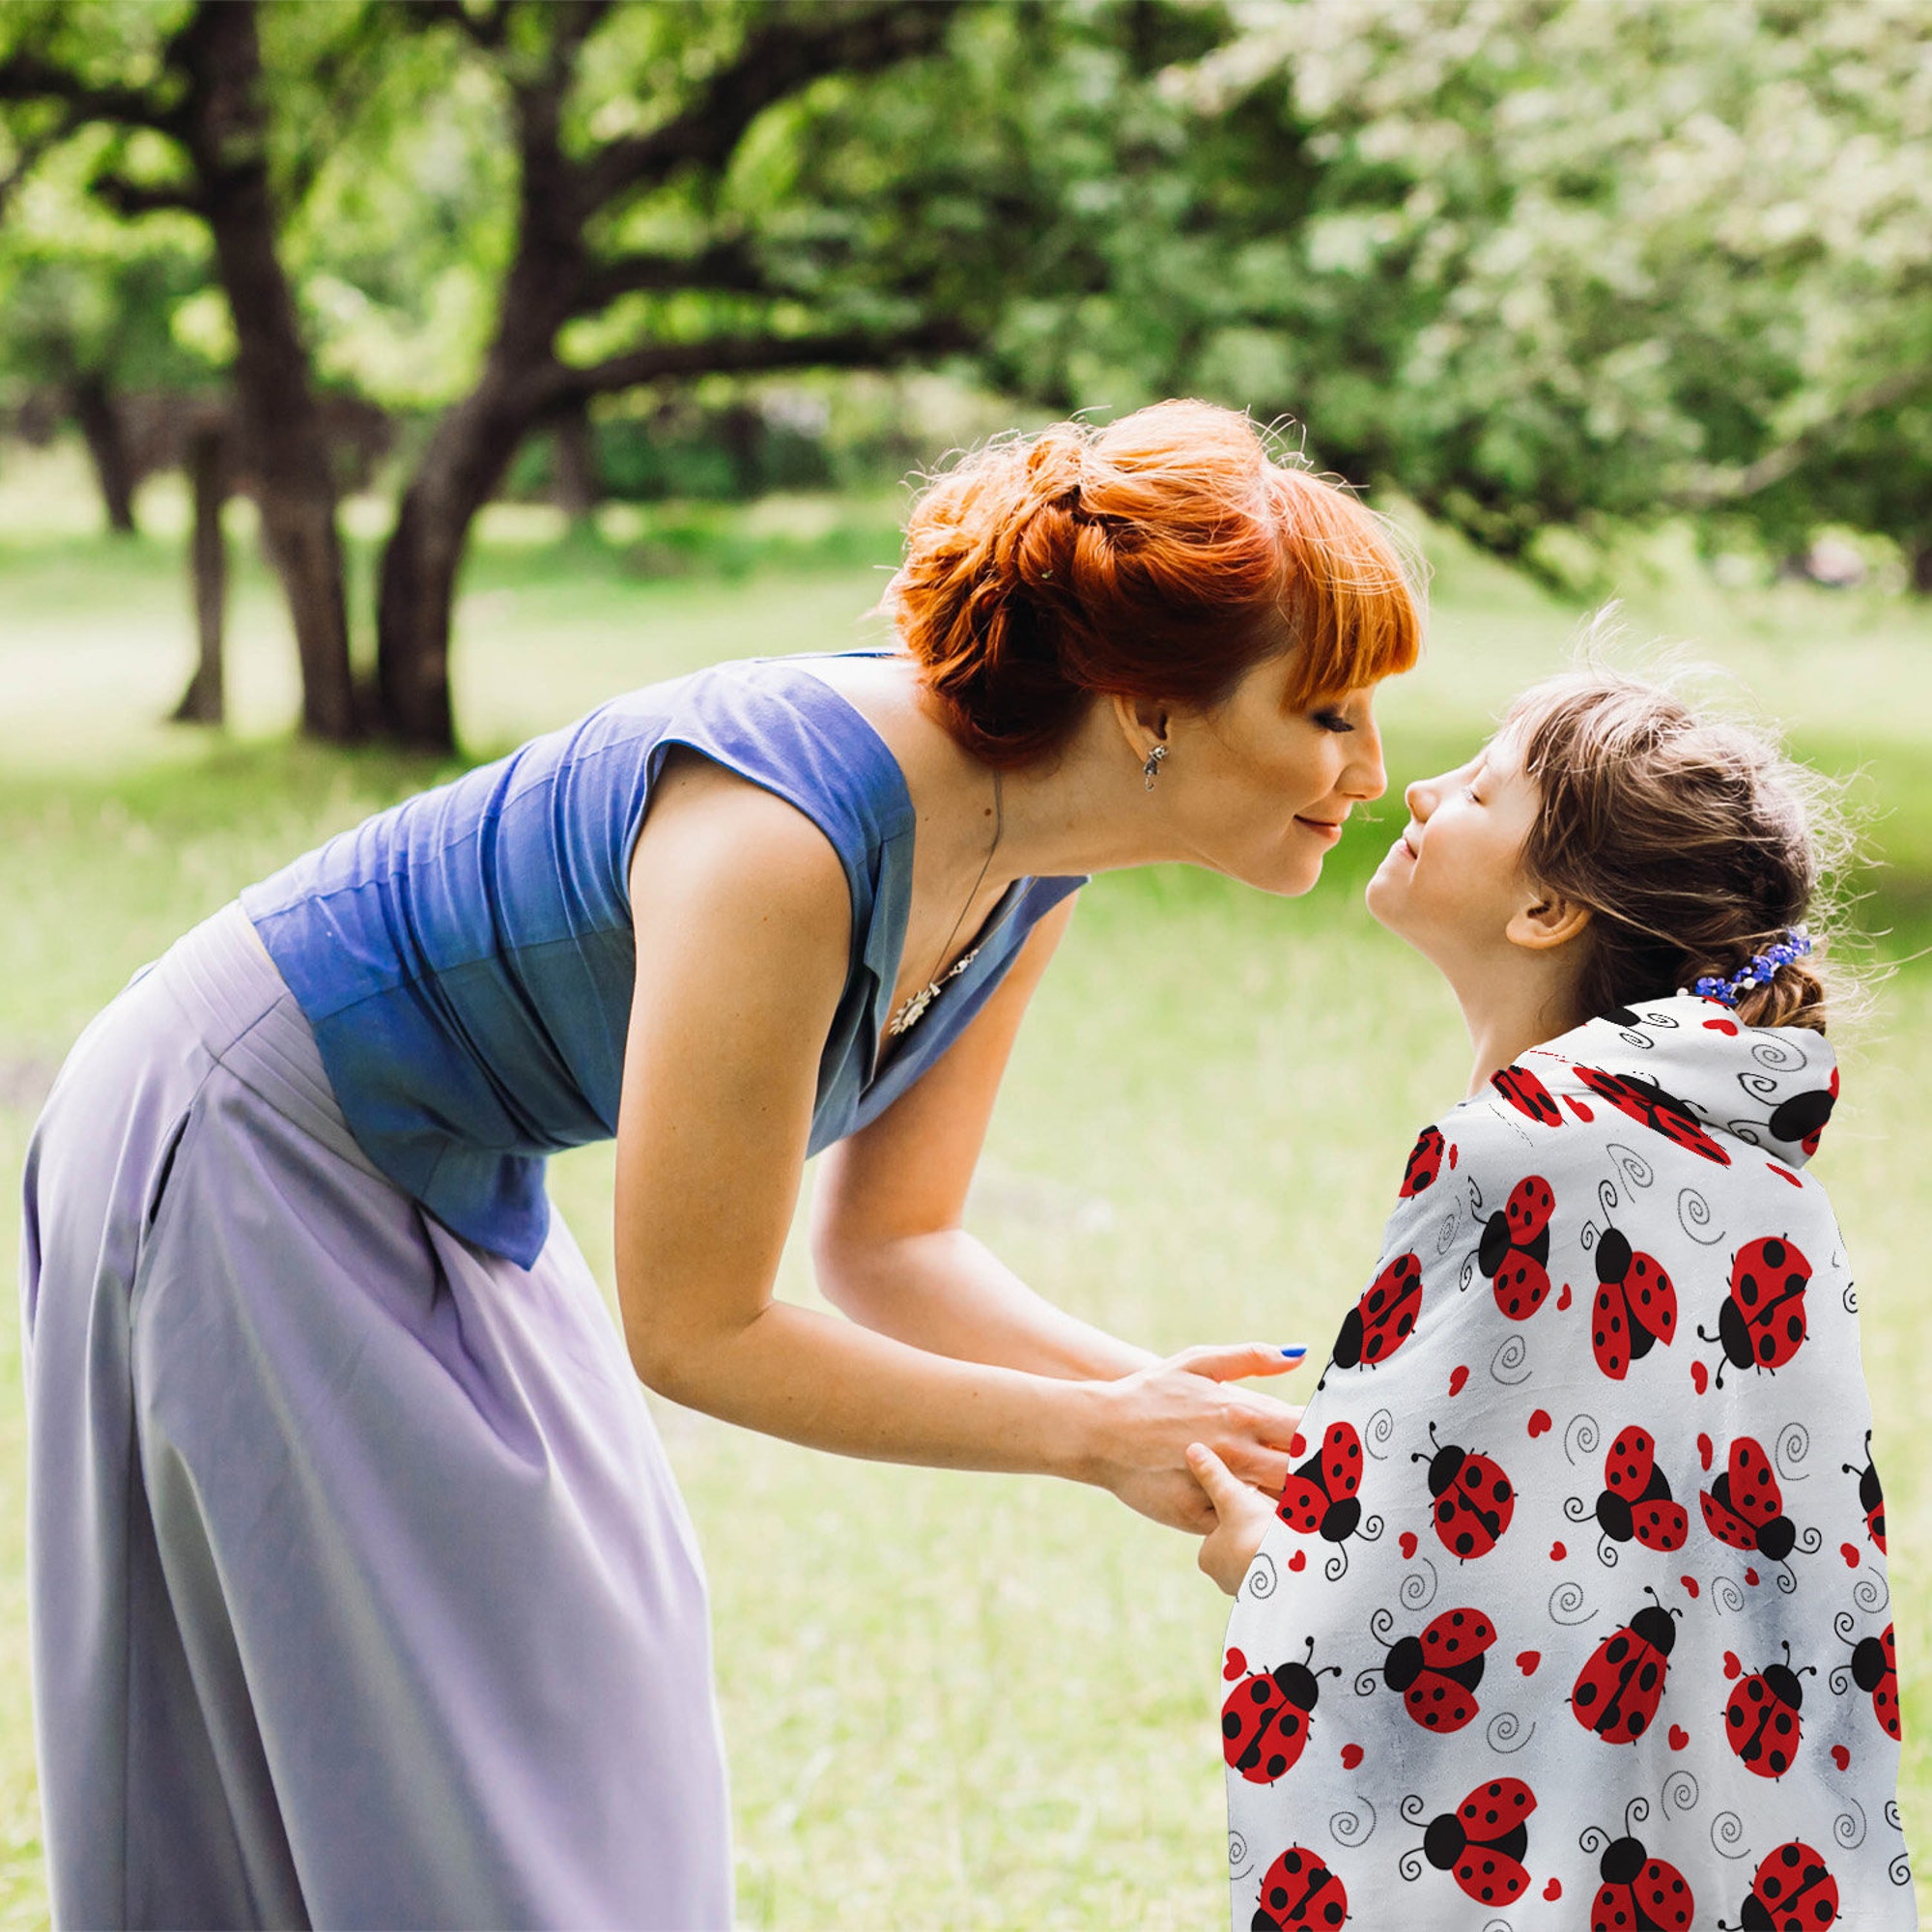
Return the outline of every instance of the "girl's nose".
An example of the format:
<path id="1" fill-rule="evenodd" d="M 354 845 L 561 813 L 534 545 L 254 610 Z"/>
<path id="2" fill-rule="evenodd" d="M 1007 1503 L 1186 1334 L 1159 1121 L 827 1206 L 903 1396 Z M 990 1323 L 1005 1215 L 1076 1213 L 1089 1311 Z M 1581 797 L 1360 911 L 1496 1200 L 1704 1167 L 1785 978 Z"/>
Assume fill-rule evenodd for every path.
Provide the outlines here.
<path id="1" fill-rule="evenodd" d="M 1406 805 L 1412 818 L 1418 823 L 1424 823 L 1432 813 L 1437 798 L 1436 781 L 1432 780 L 1417 780 L 1406 786 L 1404 795 Z"/>

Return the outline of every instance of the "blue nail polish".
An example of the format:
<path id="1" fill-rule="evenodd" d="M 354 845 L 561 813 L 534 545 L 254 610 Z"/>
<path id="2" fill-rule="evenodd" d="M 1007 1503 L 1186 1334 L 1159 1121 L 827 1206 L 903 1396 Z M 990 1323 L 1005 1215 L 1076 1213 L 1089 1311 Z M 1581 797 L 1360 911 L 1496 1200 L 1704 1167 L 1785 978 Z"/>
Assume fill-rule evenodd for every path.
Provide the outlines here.
<path id="1" fill-rule="evenodd" d="M 1280 1352 L 1286 1357 L 1294 1358 L 1306 1355 L 1306 1345 L 1295 1345 L 1282 1348 Z"/>

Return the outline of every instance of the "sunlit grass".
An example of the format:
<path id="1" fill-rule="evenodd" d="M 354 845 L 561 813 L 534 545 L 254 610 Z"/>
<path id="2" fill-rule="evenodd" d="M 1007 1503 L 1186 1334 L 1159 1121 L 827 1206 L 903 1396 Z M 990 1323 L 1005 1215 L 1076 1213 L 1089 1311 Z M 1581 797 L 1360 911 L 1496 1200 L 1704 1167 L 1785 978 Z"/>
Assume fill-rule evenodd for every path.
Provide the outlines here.
<path id="1" fill-rule="evenodd" d="M 1224 1610 L 1181 1542 L 1084 1490 L 838 1463 L 659 1406 L 709 1561 L 738 1831 L 743 1922 L 792 1931 L 1214 1925 L 1226 1910 L 1214 1662 Z M 1036 1003 L 996 1122 L 972 1218 L 1005 1255 L 1075 1310 L 1159 1349 L 1228 1337 L 1324 1345 L 1360 1280 L 1415 1124 L 1460 1092 L 1464 1057 L 1453 1009 L 1433 976 L 1359 913 L 1358 883 L 1380 847 L 1374 830 L 1346 843 L 1308 900 L 1277 902 L 1199 875 L 1168 870 L 1097 881 Z M 159 496 L 153 538 L 128 548 L 95 537 L 71 502 L 0 479 L 0 1167 L 14 1173 L 40 1091 L 79 1025 L 179 929 L 324 834 L 438 775 L 421 760 L 290 747 L 279 738 L 294 702 L 285 627 L 270 587 L 238 532 L 235 667 L 242 716 L 234 740 L 156 725 L 188 668 L 186 600 Z M 752 519 L 668 509 L 593 541 L 546 546 L 495 517 L 465 581 L 456 671 L 466 739 L 483 752 L 562 720 L 609 692 L 721 657 L 846 644 L 893 553 L 889 504 L 764 506 Z M 1930 1528 L 1932 1367 L 1916 1303 L 1925 1232 L 1916 1148 L 1932 1068 L 1932 969 L 1918 965 L 1883 984 L 1869 1036 L 1849 1054 L 1847 1098 L 1820 1157 L 1855 1259 L 1889 1511 L 1908 1737 L 1906 1819 L 1916 1846 L 1932 1844 Z M 1897 926 L 1890 952 L 1923 944 L 1932 904 L 1932 617 L 1907 605 L 1786 587 L 1721 596 L 1681 569 L 1633 596 L 1633 630 L 1690 636 L 1835 770 L 1865 764 L 1886 857 L 1871 919 Z M 1433 654 L 1385 702 L 1396 777 L 1463 753 L 1514 688 L 1557 663 L 1579 614 L 1479 559 L 1441 544 Z M 33 1790 L 19 1531 L 23 1438 L 14 1328 L 5 1325 L 0 1377 L 0 1924 L 44 1918 Z M 591 1149 L 556 1163 L 556 1196 L 609 1282 L 609 1153 Z M 0 1193 L 0 1254 L 15 1242 L 13 1187 Z M 812 1294 L 795 1248 L 782 1292 Z"/>

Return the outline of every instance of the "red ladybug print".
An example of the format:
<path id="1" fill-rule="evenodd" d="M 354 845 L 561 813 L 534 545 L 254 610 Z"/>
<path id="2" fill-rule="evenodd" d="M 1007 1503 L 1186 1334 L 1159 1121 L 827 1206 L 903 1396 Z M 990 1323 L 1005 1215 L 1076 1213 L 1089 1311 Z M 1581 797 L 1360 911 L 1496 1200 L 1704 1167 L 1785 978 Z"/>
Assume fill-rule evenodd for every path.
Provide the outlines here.
<path id="1" fill-rule="evenodd" d="M 1533 1175 L 1516 1184 L 1504 1208 L 1490 1215 L 1477 1252 L 1481 1272 L 1492 1281 L 1498 1309 L 1511 1320 L 1523 1320 L 1534 1314 L 1550 1291 L 1547 1264 L 1550 1245 L 1549 1223 L 1555 1201 L 1548 1182 Z"/>
<path id="2" fill-rule="evenodd" d="M 1454 1813 L 1439 1814 L 1427 1827 L 1423 1851 L 1430 1863 L 1439 1870 L 1452 1870 L 1457 1886 L 1471 1899 L 1483 1905 L 1506 1905 L 1523 1892 L 1530 1881 L 1521 1861 L 1527 1849 L 1526 1820 L 1538 1804 L 1528 1785 L 1517 1778 L 1502 1778 L 1473 1789 Z"/>
<path id="3" fill-rule="evenodd" d="M 1731 1445 L 1725 1469 L 1707 1491 L 1700 1491 L 1699 1498 L 1707 1527 L 1720 1542 L 1746 1552 L 1755 1551 L 1775 1562 L 1784 1562 L 1800 1543 L 1799 1532 L 1782 1511 L 1781 1491 L 1761 1444 L 1749 1436 L 1741 1436 Z M 1818 1548 L 1821 1540 L 1817 1531 L 1807 1530 L 1802 1547 L 1808 1551 Z"/>
<path id="4" fill-rule="evenodd" d="M 1605 1460 L 1605 1488 L 1596 1501 L 1594 1513 L 1606 1539 L 1618 1544 L 1634 1540 L 1643 1547 L 1666 1554 L 1682 1548 L 1690 1536 L 1688 1511 L 1673 1499 L 1665 1474 L 1655 1463 L 1655 1438 L 1634 1424 L 1618 1433 Z M 1577 1509 L 1566 1504 L 1566 1513 L 1574 1521 L 1582 1520 Z"/>
<path id="5" fill-rule="evenodd" d="M 1250 1782 L 1271 1784 L 1298 1760 L 1306 1745 L 1319 1693 L 1319 1675 L 1342 1673 L 1337 1665 L 1319 1672 L 1311 1668 L 1314 1639 L 1310 1636 L 1306 1661 L 1285 1662 L 1271 1671 L 1244 1677 L 1224 1703 L 1222 1723 L 1226 1763 Z"/>
<path id="6" fill-rule="evenodd" d="M 1768 1122 L 1768 1130 L 1775 1139 L 1787 1144 L 1797 1143 L 1808 1157 L 1815 1153 L 1825 1125 L 1833 1115 L 1839 1090 L 1839 1075 L 1834 1067 L 1827 1089 L 1814 1089 L 1793 1096 L 1780 1104 Z"/>
<path id="7" fill-rule="evenodd" d="M 1429 1435 L 1435 1450 L 1432 1458 L 1413 1452 L 1410 1460 L 1428 1462 L 1428 1485 L 1434 1501 L 1433 1522 L 1439 1540 L 1450 1552 L 1465 1560 L 1491 1551 L 1508 1528 L 1515 1507 L 1515 1490 L 1502 1468 L 1489 1456 L 1466 1451 L 1459 1445 L 1436 1445 L 1432 1422 Z"/>
<path id="8" fill-rule="evenodd" d="M 1292 1528 L 1303 1534 L 1319 1534 L 1325 1540 L 1340 1544 L 1355 1531 L 1362 1515 L 1357 1495 L 1363 1465 L 1361 1442 L 1354 1427 L 1343 1420 L 1330 1425 L 1317 1453 L 1290 1475 L 1281 1495 L 1276 1514 Z"/>
<path id="9" fill-rule="evenodd" d="M 1676 1610 L 1662 1607 L 1653 1590 L 1646 1590 L 1654 1601 L 1600 1644 L 1577 1676 L 1570 1701 L 1578 1722 L 1608 1744 L 1634 1743 L 1652 1723 L 1663 1693 L 1670 1652 L 1674 1646 Z"/>
<path id="10" fill-rule="evenodd" d="M 1513 1065 L 1492 1075 L 1491 1084 L 1505 1100 L 1531 1121 L 1546 1126 L 1563 1125 L 1563 1117 L 1548 1090 L 1536 1074 L 1520 1065 Z"/>
<path id="11" fill-rule="evenodd" d="M 1348 1895 L 1342 1880 L 1327 1867 L 1317 1852 L 1293 1844 L 1274 1861 L 1263 1882 L 1250 1932 L 1286 1932 L 1286 1928 L 1311 1926 L 1340 1926 L 1348 1917 Z"/>
<path id="12" fill-rule="evenodd" d="M 1853 1646 L 1850 1666 L 1851 1681 L 1871 1697 L 1874 1715 L 1881 1726 L 1895 1743 L 1903 1740 L 1897 1687 L 1894 1631 L 1889 1623 L 1879 1636 L 1865 1635 Z M 1851 1612 L 1841 1612 L 1833 1624 L 1842 1640 L 1849 1641 L 1849 1630 L 1854 1627 Z M 1833 1690 L 1842 1691 L 1842 1665 L 1832 1678 Z"/>
<path id="13" fill-rule="evenodd" d="M 1632 1361 L 1645 1357 L 1658 1341 L 1668 1347 L 1674 1337 L 1677 1316 L 1677 1295 L 1669 1275 L 1652 1256 L 1634 1249 L 1626 1236 L 1614 1227 L 1606 1227 L 1595 1242 L 1595 1263 L 1600 1284 L 1592 1310 L 1592 1350 L 1598 1368 L 1611 1379 L 1624 1380 Z"/>
<path id="14" fill-rule="evenodd" d="M 1344 1321 L 1333 1350 L 1333 1365 L 1346 1370 L 1364 1364 L 1373 1367 L 1389 1358 L 1413 1330 L 1421 1307 L 1422 1266 L 1413 1253 L 1399 1256 L 1380 1272 Z"/>
<path id="15" fill-rule="evenodd" d="M 1783 1644 L 1785 1660 L 1743 1678 L 1733 1690 L 1725 1710 L 1726 1739 L 1732 1750 L 1748 1771 L 1775 1780 L 1790 1769 L 1802 1742 L 1802 1674 L 1816 1674 L 1811 1665 L 1799 1672 L 1790 1666 L 1788 1641 Z"/>
<path id="16" fill-rule="evenodd" d="M 1444 1138 L 1438 1129 L 1432 1125 L 1424 1128 L 1407 1158 L 1399 1198 L 1408 1199 L 1425 1191 L 1438 1179 L 1445 1151 Z"/>
<path id="17" fill-rule="evenodd" d="M 1821 1932 L 1838 1920 L 1839 1891 L 1820 1854 L 1803 1841 L 1791 1840 L 1776 1848 L 1758 1866 L 1749 1895 L 1744 1900 L 1737 1928 L 1719 1919 L 1719 1932 Z"/>
<path id="18" fill-rule="evenodd" d="M 1677 1932 L 1691 1925 L 1695 1899 L 1678 1869 L 1662 1860 L 1650 1858 L 1643 1843 L 1628 1831 L 1628 1810 L 1626 1835 L 1607 1843 L 1600 1861 L 1601 1887 L 1592 1902 L 1591 1932 Z M 1593 1829 L 1584 1834 L 1584 1849 L 1590 1849 L 1592 1839 L 1604 1835 Z"/>
<path id="19" fill-rule="evenodd" d="M 1459 1607 L 1439 1613 L 1419 1635 L 1406 1634 L 1388 1648 L 1381 1674 L 1388 1688 L 1402 1695 L 1407 1715 L 1425 1730 L 1442 1735 L 1461 1730 L 1480 1713 L 1473 1693 L 1483 1679 L 1487 1651 L 1493 1645 L 1496 1633 L 1492 1621 L 1478 1608 Z M 1385 1609 L 1370 1625 L 1379 1640 L 1382 1629 L 1392 1626 L 1393 1615 Z M 1357 1682 L 1358 1690 L 1373 1681 L 1373 1673 Z"/>
<path id="20" fill-rule="evenodd" d="M 1717 1371 L 1717 1385 L 1721 1388 L 1725 1365 L 1773 1372 L 1792 1360 L 1806 1337 L 1804 1294 L 1812 1273 L 1808 1261 L 1795 1245 L 1782 1238 L 1767 1237 L 1752 1241 L 1740 1251 L 1734 1263 L 1728 1294 L 1721 1308 L 1717 1337 L 1697 1329 L 1701 1341 L 1721 1341 L 1725 1358 Z"/>
<path id="21" fill-rule="evenodd" d="M 1640 1075 L 1609 1073 L 1578 1065 L 1575 1072 L 1591 1091 L 1634 1121 L 1672 1141 L 1675 1145 L 1717 1164 L 1728 1166 L 1731 1158 L 1714 1139 L 1685 1102 Z"/>
<path id="22" fill-rule="evenodd" d="M 1861 1469 L 1850 1464 L 1840 1465 L 1846 1473 L 1858 1473 L 1860 1480 L 1860 1504 L 1864 1513 L 1868 1533 L 1880 1553 L 1887 1553 L 1885 1507 L 1881 1483 L 1870 1454 L 1871 1432 L 1867 1429 L 1865 1436 L 1866 1463 Z"/>

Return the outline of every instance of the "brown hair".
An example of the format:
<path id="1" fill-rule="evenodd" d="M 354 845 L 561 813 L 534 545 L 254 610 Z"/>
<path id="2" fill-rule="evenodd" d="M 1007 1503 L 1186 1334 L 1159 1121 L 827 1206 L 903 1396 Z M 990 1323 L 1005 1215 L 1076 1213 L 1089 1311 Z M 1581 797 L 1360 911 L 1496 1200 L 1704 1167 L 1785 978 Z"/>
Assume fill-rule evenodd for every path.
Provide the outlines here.
<path id="1" fill-rule="evenodd" d="M 1164 401 L 1101 429 L 1074 420 L 978 448 L 925 486 L 908 517 L 904 556 L 882 600 L 955 738 L 985 762 L 1011 768 L 1059 748 L 1093 696 L 1109 694 L 1211 707 L 1255 665 L 1298 645 L 1303 655 L 1287 702 L 1302 706 L 1410 668 L 1419 653 L 1422 620 L 1418 572 L 1391 528 L 1342 486 L 1275 460 L 1246 415 L 1198 401 Z"/>
<path id="2" fill-rule="evenodd" d="M 1829 920 L 1821 884 L 1850 841 L 1818 776 L 1785 759 L 1776 744 L 1746 724 L 1701 717 L 1665 687 L 1610 670 L 1589 669 L 1554 677 L 1520 696 L 1504 720 L 1541 794 L 1541 811 L 1520 857 L 1528 876 L 1591 908 L 1589 952 L 1578 998 L 1591 1016 L 1715 978 L 1729 978 L 1802 923 L 1818 942 Z M 1780 966 L 1769 981 L 1743 991 L 1735 1010 L 1744 1025 L 1825 1028 L 1829 975 L 1815 954 Z"/>

